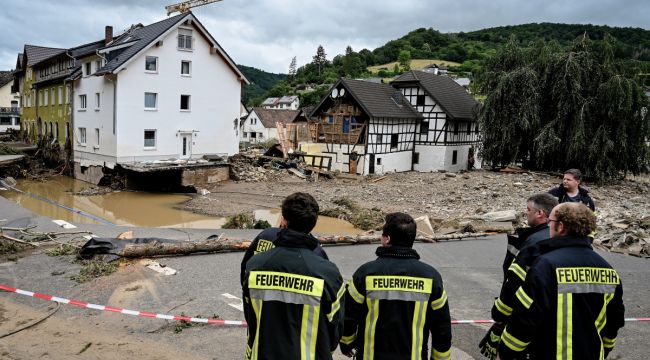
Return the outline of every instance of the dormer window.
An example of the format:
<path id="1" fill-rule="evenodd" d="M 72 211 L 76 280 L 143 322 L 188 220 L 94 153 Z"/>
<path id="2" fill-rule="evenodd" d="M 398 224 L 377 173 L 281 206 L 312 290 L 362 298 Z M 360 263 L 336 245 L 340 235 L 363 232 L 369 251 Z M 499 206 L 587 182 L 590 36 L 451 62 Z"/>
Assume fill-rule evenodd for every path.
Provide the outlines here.
<path id="1" fill-rule="evenodd" d="M 192 50 L 192 31 L 191 29 L 187 29 L 179 28 L 178 33 L 178 49 L 187 50 Z"/>

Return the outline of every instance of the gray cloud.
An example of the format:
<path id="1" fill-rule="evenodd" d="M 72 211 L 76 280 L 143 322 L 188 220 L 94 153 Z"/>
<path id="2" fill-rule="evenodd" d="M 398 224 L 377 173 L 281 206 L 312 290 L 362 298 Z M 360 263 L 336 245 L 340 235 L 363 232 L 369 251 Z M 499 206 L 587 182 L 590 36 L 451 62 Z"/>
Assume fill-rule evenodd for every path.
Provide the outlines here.
<path id="1" fill-rule="evenodd" d="M 490 2 L 477 0 L 391 0 L 323 1 L 307 0 L 224 0 L 217 3 L 193 9 L 194 13 L 236 62 L 274 72 L 286 72 L 291 58 L 297 56 L 299 65 L 308 62 L 319 44 L 323 45 L 329 58 L 342 53 L 348 44 L 356 50 L 364 48 L 374 49 L 419 27 L 433 28 L 443 32 L 471 31 L 489 27 L 537 22 L 578 23 L 649 28 L 650 1 L 644 0 L 527 0 L 495 0 Z M 3 0 L 0 22 L 6 30 L 0 41 L 0 70 L 15 67 L 16 57 L 25 44 L 59 47 L 71 47 L 103 38 L 104 25 L 112 25 L 117 32 L 135 23 L 147 24 L 166 18 L 164 6 L 179 0 L 98 0 L 94 1 L 82 0 Z"/>

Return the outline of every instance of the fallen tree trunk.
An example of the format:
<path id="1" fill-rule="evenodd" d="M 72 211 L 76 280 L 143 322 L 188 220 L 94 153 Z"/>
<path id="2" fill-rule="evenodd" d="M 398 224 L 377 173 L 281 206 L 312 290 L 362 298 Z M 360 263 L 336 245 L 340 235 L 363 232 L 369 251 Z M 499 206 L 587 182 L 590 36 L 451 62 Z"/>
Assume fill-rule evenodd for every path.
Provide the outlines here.
<path id="1" fill-rule="evenodd" d="M 160 256 L 186 255 L 196 253 L 232 252 L 237 251 L 245 251 L 249 246 L 252 241 L 243 239 L 220 237 L 222 238 L 202 241 L 200 242 L 165 242 L 153 241 L 146 243 L 139 243 L 129 244 L 113 253 L 121 257 L 132 258 Z M 376 235 L 363 235 L 353 236 L 343 235 L 318 237 L 319 241 L 324 245 L 342 245 L 367 244 L 380 243 L 381 237 L 380 233 Z M 466 234 L 454 234 L 431 237 L 419 236 L 415 240 L 419 242 L 432 243 L 440 241 L 445 241 L 458 240 L 483 237 L 493 235 L 493 233 L 478 233 L 474 234 L 468 233 Z"/>

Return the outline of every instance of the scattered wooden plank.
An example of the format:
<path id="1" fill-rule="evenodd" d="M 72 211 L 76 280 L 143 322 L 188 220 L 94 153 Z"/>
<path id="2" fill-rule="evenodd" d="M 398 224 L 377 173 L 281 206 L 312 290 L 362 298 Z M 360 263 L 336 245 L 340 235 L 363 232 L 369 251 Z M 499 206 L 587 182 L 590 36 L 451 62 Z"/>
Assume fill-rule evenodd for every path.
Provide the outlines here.
<path id="1" fill-rule="evenodd" d="M 383 180 L 387 178 L 389 176 L 384 176 L 374 179 L 370 180 L 370 182 L 375 183 Z"/>
<path id="2" fill-rule="evenodd" d="M 302 173 L 301 172 L 294 168 L 289 168 L 286 170 L 293 174 L 297 176 L 302 179 L 307 179 L 307 176 Z"/>

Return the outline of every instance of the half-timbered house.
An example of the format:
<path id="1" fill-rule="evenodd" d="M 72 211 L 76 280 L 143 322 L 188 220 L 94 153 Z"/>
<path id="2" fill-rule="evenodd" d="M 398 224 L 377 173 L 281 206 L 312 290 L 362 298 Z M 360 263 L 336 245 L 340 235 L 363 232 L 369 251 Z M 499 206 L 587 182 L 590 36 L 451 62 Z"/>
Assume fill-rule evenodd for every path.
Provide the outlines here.
<path id="1" fill-rule="evenodd" d="M 357 160 L 356 174 L 380 174 L 388 172 L 445 170 L 456 171 L 466 168 L 469 153 L 478 141 L 478 128 L 474 114 L 477 104 L 465 90 L 448 77 L 417 71 L 411 71 L 399 77 L 389 85 L 356 80 L 342 79 L 334 85 L 331 91 L 310 114 L 316 120 L 311 125 L 311 142 L 319 144 L 321 154 L 332 158 L 332 169 L 348 172 L 350 168 L 350 155 Z"/>

